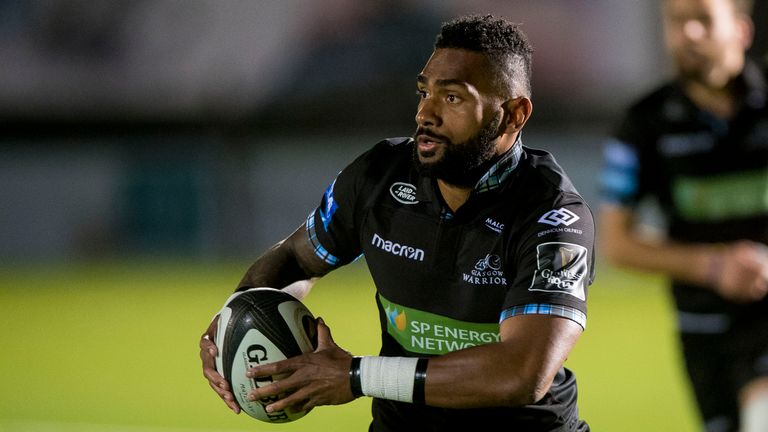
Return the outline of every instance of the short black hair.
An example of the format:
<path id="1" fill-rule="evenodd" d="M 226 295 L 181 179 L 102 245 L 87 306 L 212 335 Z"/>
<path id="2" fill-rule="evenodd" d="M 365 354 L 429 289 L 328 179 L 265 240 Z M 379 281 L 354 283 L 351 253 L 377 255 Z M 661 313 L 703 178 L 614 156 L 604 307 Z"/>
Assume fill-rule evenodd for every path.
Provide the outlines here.
<path id="1" fill-rule="evenodd" d="M 503 18 L 490 15 L 467 15 L 443 24 L 434 44 L 435 49 L 446 48 L 464 49 L 481 53 L 485 55 L 491 65 L 495 83 L 501 96 L 506 97 L 531 96 L 531 87 L 532 57 L 533 49 L 527 37 L 518 25 Z"/>

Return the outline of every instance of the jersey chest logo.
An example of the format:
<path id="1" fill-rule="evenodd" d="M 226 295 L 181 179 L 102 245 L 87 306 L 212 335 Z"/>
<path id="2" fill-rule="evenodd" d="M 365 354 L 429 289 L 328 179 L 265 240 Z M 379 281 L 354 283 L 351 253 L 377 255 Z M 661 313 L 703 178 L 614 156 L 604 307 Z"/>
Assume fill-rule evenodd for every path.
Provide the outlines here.
<path id="1" fill-rule="evenodd" d="M 488 254 L 484 257 L 479 259 L 470 271 L 462 273 L 462 281 L 475 285 L 507 285 L 506 278 L 502 269 L 502 261 L 500 255 Z"/>
<path id="2" fill-rule="evenodd" d="M 396 182 L 391 185 L 390 189 L 390 193 L 395 200 L 403 204 L 409 205 L 418 203 L 418 200 L 416 198 L 416 187 L 412 184 L 401 182 Z"/>
<path id="3" fill-rule="evenodd" d="M 376 233 L 374 233 L 370 243 L 377 248 L 396 256 L 402 257 L 407 259 L 420 262 L 424 261 L 425 253 L 423 249 L 413 247 L 388 240 L 383 238 Z"/>
<path id="4" fill-rule="evenodd" d="M 485 222 L 485 226 L 498 234 L 502 234 L 503 231 L 505 226 L 504 224 L 493 219 L 489 217 L 490 218 L 487 218 Z"/>

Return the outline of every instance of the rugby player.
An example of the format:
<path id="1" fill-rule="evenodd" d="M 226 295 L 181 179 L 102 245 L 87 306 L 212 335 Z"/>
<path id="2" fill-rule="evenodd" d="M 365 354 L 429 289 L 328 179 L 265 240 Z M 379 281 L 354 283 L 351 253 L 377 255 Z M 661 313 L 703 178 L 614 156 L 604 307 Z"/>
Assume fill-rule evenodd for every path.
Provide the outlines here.
<path id="1" fill-rule="evenodd" d="M 373 397 L 371 431 L 452 431 L 497 425 L 503 429 L 526 431 L 589 431 L 589 426 L 578 416 L 575 374 L 562 366 L 586 326 L 586 290 L 594 278 L 593 246 L 595 229 L 589 208 L 549 152 L 523 147 L 521 131 L 531 115 L 531 46 L 520 28 L 504 19 L 490 16 L 467 16 L 443 25 L 432 54 L 415 82 L 419 100 L 416 116 L 417 129 L 413 137 L 383 140 L 346 167 L 326 190 L 317 209 L 294 233 L 262 255 L 247 271 L 238 289 L 262 286 L 284 287 L 299 298 L 305 296 L 315 279 L 364 255 L 376 286 L 382 344 L 379 356 L 354 357 L 333 342 L 329 328 L 319 319 L 317 351 L 247 371 L 250 377 L 291 374 L 273 384 L 250 392 L 251 399 L 257 400 L 282 393 L 290 394 L 269 406 L 276 411 L 288 406 L 304 410 L 320 405 L 343 404 L 363 395 Z M 200 341 L 204 374 L 211 386 L 233 411 L 240 411 L 227 384 L 214 369 L 215 319 Z"/>
<path id="2" fill-rule="evenodd" d="M 660 272 L 670 277 L 686 368 L 706 431 L 768 431 L 768 303 L 766 299 L 768 263 L 765 244 L 768 238 L 768 113 L 765 69 L 745 56 L 752 40 L 751 2 L 747 0 L 664 0 L 662 4 L 667 48 L 676 69 L 675 78 L 633 104 L 605 149 L 605 168 L 602 177 L 603 203 L 600 213 L 601 252 L 613 263 L 635 269 Z M 640 235 L 638 204 L 647 197 L 655 197 L 668 224 L 667 233 L 661 239 Z"/>

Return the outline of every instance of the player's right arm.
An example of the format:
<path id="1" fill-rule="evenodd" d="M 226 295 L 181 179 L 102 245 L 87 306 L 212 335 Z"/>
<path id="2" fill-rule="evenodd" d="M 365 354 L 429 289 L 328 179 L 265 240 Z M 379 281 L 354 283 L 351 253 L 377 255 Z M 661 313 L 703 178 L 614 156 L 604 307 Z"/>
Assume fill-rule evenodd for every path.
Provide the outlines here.
<path id="1" fill-rule="evenodd" d="M 316 280 L 330 271 L 332 267 L 315 254 L 304 224 L 288 237 L 270 248 L 255 261 L 246 272 L 238 286 L 238 290 L 254 287 L 282 287 L 295 297 L 301 299 L 307 294 Z M 240 408 L 236 401 L 228 383 L 216 370 L 215 363 L 217 348 L 213 342 L 217 326 L 217 316 L 212 321 L 200 339 L 200 354 L 203 370 L 203 374 L 211 387 L 227 405 L 231 409 L 236 413 L 240 413 Z"/>
<path id="2" fill-rule="evenodd" d="M 281 287 L 300 300 L 305 297 L 316 280 L 329 272 L 334 268 L 321 259 L 315 254 L 314 247 L 310 241 L 306 225 L 303 224 L 287 238 L 272 247 L 255 261 L 246 272 L 238 287 L 238 291 L 254 287 Z"/>
<path id="3" fill-rule="evenodd" d="M 307 294 L 316 280 L 327 273 L 356 259 L 362 252 L 358 239 L 355 221 L 357 198 L 363 188 L 360 173 L 376 162 L 376 158 L 369 150 L 344 169 L 326 189 L 318 206 L 295 232 L 266 251 L 249 267 L 238 286 L 238 291 L 253 287 L 271 287 L 280 288 L 301 299 Z M 215 369 L 216 346 L 213 342 L 217 323 L 216 317 L 200 339 L 200 354 L 203 365 L 203 372 L 211 387 L 236 414 L 240 409 L 226 381 Z M 383 141 L 379 147 L 386 148 L 391 147 Z"/>

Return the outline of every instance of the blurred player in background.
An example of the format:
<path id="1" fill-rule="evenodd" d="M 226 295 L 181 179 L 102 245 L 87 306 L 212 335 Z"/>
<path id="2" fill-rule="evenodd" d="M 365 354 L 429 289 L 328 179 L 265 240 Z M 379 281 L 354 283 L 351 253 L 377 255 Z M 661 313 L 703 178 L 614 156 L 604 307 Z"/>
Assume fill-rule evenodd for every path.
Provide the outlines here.
<path id="1" fill-rule="evenodd" d="M 768 116 L 765 67 L 748 59 L 745 54 L 752 41 L 751 1 L 745 0 L 666 0 L 662 2 L 667 47 L 677 71 L 675 79 L 634 104 L 605 148 L 605 169 L 601 179 L 604 202 L 599 216 L 602 254 L 612 263 L 630 268 L 664 273 L 671 278 L 686 367 L 707 431 L 768 431 L 768 303 L 766 299 L 768 263 L 765 244 L 768 240 Z M 655 197 L 668 221 L 668 234 L 661 239 L 641 235 L 637 203 L 647 196 Z"/>
<path id="2" fill-rule="evenodd" d="M 532 113 L 530 80 L 532 48 L 520 29 L 502 18 L 471 16 L 444 25 L 435 44 L 435 50 L 417 78 L 418 105 L 415 137 L 384 140 L 346 167 L 326 191 L 319 206 L 296 232 L 261 256 L 245 274 L 239 289 L 262 286 L 285 287 L 301 299 L 315 279 L 364 255 L 376 286 L 382 343 L 380 356 L 354 357 L 334 344 L 328 327 L 319 319 L 316 352 L 250 370 L 249 377 L 288 373 L 289 377 L 249 393 L 253 400 L 264 400 L 286 391 L 290 395 L 270 405 L 274 410 L 346 403 L 362 395 L 374 397 L 372 431 L 466 431 L 497 424 L 502 430 L 537 431 L 586 431 L 590 428 L 579 418 L 575 376 L 562 365 L 585 327 L 587 288 L 594 276 L 593 255 L 594 227 L 591 212 L 550 153 L 523 147 L 520 132 Z M 214 369 L 215 319 L 200 342 L 204 373 L 212 387 L 234 412 L 240 411 L 227 384 Z"/>

